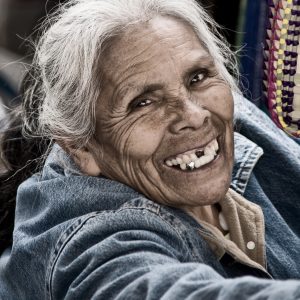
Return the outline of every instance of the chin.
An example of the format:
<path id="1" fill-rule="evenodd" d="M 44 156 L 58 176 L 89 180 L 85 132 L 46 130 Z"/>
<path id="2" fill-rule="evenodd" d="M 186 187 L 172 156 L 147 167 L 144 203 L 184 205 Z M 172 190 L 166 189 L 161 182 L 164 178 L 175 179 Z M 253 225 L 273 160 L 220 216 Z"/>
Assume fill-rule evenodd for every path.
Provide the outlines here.
<path id="1" fill-rule="evenodd" d="M 183 194 L 181 200 L 182 201 L 183 201 L 186 202 L 181 204 L 188 205 L 196 206 L 203 205 L 211 205 L 216 203 L 223 199 L 227 192 L 230 186 L 230 178 L 228 175 L 228 178 L 221 178 L 211 184 L 207 184 L 204 186 L 199 187 L 198 189 L 193 192 L 186 193 L 185 198 Z"/>
<path id="2" fill-rule="evenodd" d="M 171 205 L 190 205 L 194 206 L 201 205 L 211 205 L 223 199 L 230 186 L 233 161 L 232 156 L 221 152 L 210 165 L 197 171 L 187 172 L 181 172 L 175 169 L 176 173 L 172 177 L 168 177 L 165 183 L 170 188 L 167 190 L 173 190 L 174 194 L 168 198 L 168 203 Z"/>

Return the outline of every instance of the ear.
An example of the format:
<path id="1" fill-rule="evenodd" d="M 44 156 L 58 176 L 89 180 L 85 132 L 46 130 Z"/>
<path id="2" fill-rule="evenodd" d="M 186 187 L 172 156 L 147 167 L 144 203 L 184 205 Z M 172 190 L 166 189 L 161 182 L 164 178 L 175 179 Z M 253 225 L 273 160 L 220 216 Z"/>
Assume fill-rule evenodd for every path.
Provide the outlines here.
<path id="1" fill-rule="evenodd" d="M 95 158 L 96 156 L 96 152 L 92 150 L 98 149 L 99 151 L 99 147 L 94 141 L 90 141 L 87 146 L 83 147 L 84 148 L 79 149 L 63 141 L 56 141 L 73 159 L 76 164 L 84 174 L 92 176 L 99 176 L 101 173 L 100 167 Z"/>
<path id="2" fill-rule="evenodd" d="M 72 156 L 76 164 L 78 165 L 82 172 L 88 175 L 93 176 L 99 176 L 101 172 L 100 168 L 95 159 L 94 156 L 89 150 L 85 149 L 82 149 L 78 150 L 72 151 Z"/>

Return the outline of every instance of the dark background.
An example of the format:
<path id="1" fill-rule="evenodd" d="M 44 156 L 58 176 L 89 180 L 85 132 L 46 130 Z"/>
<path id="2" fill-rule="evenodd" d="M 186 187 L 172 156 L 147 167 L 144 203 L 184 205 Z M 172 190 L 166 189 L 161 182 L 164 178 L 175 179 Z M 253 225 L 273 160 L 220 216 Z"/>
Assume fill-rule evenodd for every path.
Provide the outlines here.
<path id="1" fill-rule="evenodd" d="M 59 4 L 66 2 L 63 0 L 0 0 L 0 97 L 6 106 L 11 106 L 17 101 L 18 89 L 26 67 L 26 63 L 30 63 L 32 55 L 32 49 L 30 49 L 30 41 L 35 39 L 38 24 L 42 21 L 46 14 L 50 12 Z M 241 45 L 243 50 L 239 52 L 240 66 L 242 76 L 241 85 L 245 95 L 258 105 L 261 98 L 262 48 L 264 37 L 265 28 L 264 24 L 260 24 L 260 15 L 264 16 L 267 8 L 267 0 L 197 0 L 203 4 L 214 18 L 223 28 L 223 33 L 235 51 L 241 49 Z"/>
<path id="2" fill-rule="evenodd" d="M 60 0 L 61 1 L 54 0 L 0 0 L 0 46 L 17 53 L 21 55 L 28 53 L 24 40 L 28 38 L 32 33 L 41 19 L 45 16 L 46 12 L 50 12 L 58 4 L 66 1 Z M 207 8 L 218 23 L 228 29 L 226 32 L 226 37 L 231 44 L 236 44 L 236 33 L 239 17 L 240 2 L 243 0 L 203 0 L 198 2 L 200 2 Z"/>

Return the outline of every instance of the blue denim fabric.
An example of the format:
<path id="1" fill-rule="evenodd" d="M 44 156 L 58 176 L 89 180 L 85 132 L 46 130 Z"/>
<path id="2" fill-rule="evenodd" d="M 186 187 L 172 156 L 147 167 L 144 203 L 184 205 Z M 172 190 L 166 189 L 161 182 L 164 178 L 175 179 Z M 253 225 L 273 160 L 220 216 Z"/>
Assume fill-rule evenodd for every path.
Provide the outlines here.
<path id="1" fill-rule="evenodd" d="M 0 259 L 0 299 L 173 299 L 277 299 L 300 299 L 300 228 L 299 224 L 300 208 L 300 146 L 276 128 L 268 118 L 249 102 L 235 96 L 235 118 L 239 133 L 235 133 L 235 163 L 232 180 L 232 188 L 250 200 L 260 205 L 264 211 L 266 230 L 266 252 L 268 273 L 244 265 L 227 256 L 219 261 L 199 233 L 210 234 L 192 218 L 180 210 L 156 204 L 125 185 L 105 178 L 83 176 L 66 154 L 56 145 L 48 158 L 42 173 L 34 175 L 20 186 L 18 192 L 13 247 L 5 251 Z M 270 274 L 275 280 L 270 279 Z"/>

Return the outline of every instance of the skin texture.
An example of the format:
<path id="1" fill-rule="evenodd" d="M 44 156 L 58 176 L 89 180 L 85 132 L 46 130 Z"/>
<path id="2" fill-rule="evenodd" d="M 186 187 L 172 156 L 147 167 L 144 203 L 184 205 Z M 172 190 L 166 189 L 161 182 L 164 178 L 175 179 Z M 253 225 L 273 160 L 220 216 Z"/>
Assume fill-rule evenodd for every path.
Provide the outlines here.
<path id="1" fill-rule="evenodd" d="M 213 60 L 192 29 L 182 21 L 169 17 L 157 17 L 145 23 L 132 26 L 114 41 L 105 54 L 100 67 L 103 74 L 102 91 L 97 108 L 97 119 L 95 140 L 91 142 L 85 154 L 78 157 L 87 174 L 95 175 L 97 170 L 107 177 L 127 184 L 156 202 L 182 208 L 194 216 L 215 224 L 216 214 L 213 204 L 223 198 L 229 187 L 233 162 L 233 101 L 230 87 L 219 77 Z M 204 146 L 214 138 L 218 138 L 220 153 L 217 159 L 205 167 L 190 172 L 182 171 L 166 165 L 165 160 L 171 156 Z"/>

